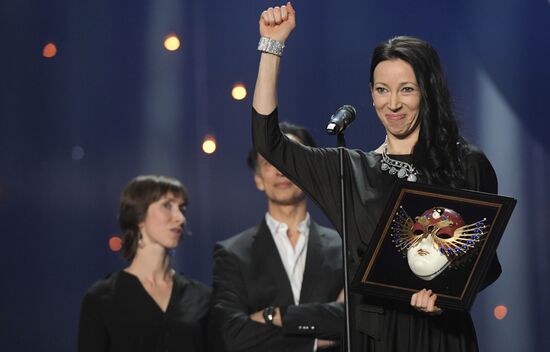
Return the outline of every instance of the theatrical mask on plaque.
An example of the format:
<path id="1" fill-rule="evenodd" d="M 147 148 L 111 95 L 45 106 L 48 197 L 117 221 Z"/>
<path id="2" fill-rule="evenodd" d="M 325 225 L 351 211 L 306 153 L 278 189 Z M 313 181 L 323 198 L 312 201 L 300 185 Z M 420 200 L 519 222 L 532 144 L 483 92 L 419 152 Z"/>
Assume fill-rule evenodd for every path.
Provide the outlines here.
<path id="1" fill-rule="evenodd" d="M 499 242 L 516 202 L 513 198 L 492 194 L 410 182 L 397 182 L 389 197 L 370 240 L 370 244 L 361 256 L 361 262 L 350 285 L 354 292 L 387 300 L 395 300 L 409 302 L 412 294 L 424 288 L 430 289 L 438 295 L 438 306 L 446 309 L 469 310 L 477 294 L 484 283 L 484 278 L 492 262 Z"/>
<path id="2" fill-rule="evenodd" d="M 477 249 L 490 229 L 484 217 L 473 223 L 466 224 L 462 216 L 452 209 L 440 206 L 431 208 L 412 219 L 401 205 L 396 213 L 392 223 L 390 237 L 396 248 L 406 259 L 410 270 L 420 279 L 430 281 L 455 264 L 460 262 Z"/>

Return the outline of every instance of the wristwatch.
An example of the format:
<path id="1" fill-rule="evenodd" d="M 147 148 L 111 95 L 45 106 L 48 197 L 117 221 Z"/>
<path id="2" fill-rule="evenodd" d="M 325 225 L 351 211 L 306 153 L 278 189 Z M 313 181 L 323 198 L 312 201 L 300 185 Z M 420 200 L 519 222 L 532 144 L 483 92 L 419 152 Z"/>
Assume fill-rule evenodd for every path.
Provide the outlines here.
<path id="1" fill-rule="evenodd" d="M 273 320 L 275 316 L 276 310 L 275 312 L 275 307 L 271 306 L 264 308 L 262 315 L 267 325 L 273 325 Z"/>

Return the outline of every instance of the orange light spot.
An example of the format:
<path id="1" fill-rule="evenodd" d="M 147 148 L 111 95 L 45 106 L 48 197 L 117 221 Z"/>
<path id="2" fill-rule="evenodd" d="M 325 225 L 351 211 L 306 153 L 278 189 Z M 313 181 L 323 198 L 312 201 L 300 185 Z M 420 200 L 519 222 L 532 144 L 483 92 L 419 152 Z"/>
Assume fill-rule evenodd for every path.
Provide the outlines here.
<path id="1" fill-rule="evenodd" d="M 217 146 L 215 137 L 211 135 L 206 135 L 203 141 L 202 145 L 202 149 L 204 153 L 209 154 L 213 154 L 216 150 Z"/>
<path id="2" fill-rule="evenodd" d="M 122 239 L 118 236 L 114 236 L 109 239 L 109 247 L 112 251 L 117 252 L 121 250 L 122 246 Z"/>
<path id="3" fill-rule="evenodd" d="M 247 95 L 247 91 L 243 83 L 237 83 L 233 86 L 232 91 L 232 97 L 236 100 L 240 100 L 244 99 Z"/>
<path id="4" fill-rule="evenodd" d="M 508 311 L 508 308 L 507 307 L 503 305 L 499 305 L 494 308 L 494 315 L 496 319 L 500 320 L 504 319 L 507 315 Z"/>
<path id="5" fill-rule="evenodd" d="M 180 46 L 180 39 L 174 34 L 170 34 L 165 38 L 164 42 L 164 46 L 167 50 L 172 51 L 176 51 Z"/>
<path id="6" fill-rule="evenodd" d="M 46 58 L 51 58 L 55 56 L 57 52 L 57 48 L 55 44 L 53 43 L 47 43 L 43 48 L 43 50 L 42 55 Z"/>

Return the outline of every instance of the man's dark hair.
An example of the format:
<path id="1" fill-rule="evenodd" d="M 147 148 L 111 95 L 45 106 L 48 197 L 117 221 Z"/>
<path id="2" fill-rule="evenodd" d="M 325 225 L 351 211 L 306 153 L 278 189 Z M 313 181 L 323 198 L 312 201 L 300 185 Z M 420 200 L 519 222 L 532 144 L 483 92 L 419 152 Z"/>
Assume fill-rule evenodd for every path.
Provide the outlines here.
<path id="1" fill-rule="evenodd" d="M 281 122 L 279 125 L 280 129 L 283 134 L 289 134 L 294 136 L 300 140 L 303 145 L 311 147 L 317 147 L 314 139 L 312 136 L 304 127 L 293 124 L 286 122 Z M 258 154 L 255 148 L 251 148 L 248 154 L 247 159 L 247 164 L 251 170 L 256 171 L 257 165 Z"/>

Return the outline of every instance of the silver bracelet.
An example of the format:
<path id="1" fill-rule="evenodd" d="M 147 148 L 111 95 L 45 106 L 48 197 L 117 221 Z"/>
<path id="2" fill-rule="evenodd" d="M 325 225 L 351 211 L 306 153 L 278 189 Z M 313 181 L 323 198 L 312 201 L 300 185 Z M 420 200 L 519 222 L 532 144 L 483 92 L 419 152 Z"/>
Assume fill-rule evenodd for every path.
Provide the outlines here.
<path id="1" fill-rule="evenodd" d="M 283 51 L 284 47 L 284 42 L 279 41 L 269 38 L 265 37 L 261 37 L 257 48 L 258 51 L 264 52 L 279 56 L 279 57 L 282 56 Z"/>

